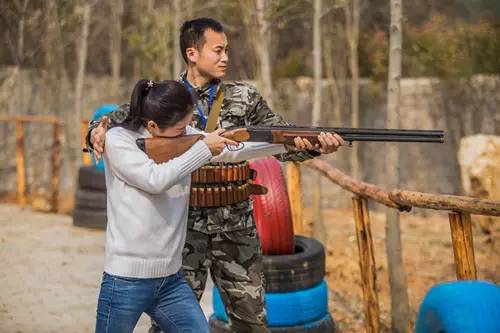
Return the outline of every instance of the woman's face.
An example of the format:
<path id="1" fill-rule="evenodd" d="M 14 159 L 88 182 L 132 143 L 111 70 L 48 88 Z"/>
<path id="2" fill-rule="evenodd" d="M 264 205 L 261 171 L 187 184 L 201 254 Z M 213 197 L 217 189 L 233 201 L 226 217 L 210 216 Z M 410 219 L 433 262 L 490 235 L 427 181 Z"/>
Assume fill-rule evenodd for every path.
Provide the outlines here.
<path id="1" fill-rule="evenodd" d="M 158 126 L 154 121 L 148 121 L 147 126 L 148 131 L 150 132 L 152 136 L 165 137 L 174 137 L 184 135 L 186 134 L 186 127 L 192 123 L 193 112 L 189 112 L 186 117 L 181 120 L 175 124 L 162 130 Z"/>

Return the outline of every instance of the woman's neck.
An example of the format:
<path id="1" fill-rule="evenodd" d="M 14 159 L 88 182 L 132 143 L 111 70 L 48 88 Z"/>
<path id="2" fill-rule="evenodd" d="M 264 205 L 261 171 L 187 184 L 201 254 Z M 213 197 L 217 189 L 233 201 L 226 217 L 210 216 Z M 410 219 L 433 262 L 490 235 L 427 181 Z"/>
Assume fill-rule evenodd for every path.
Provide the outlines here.
<path id="1" fill-rule="evenodd" d="M 189 66 L 187 70 L 186 80 L 194 87 L 199 88 L 201 88 L 212 80 L 214 78 L 204 76 L 193 66 Z"/>

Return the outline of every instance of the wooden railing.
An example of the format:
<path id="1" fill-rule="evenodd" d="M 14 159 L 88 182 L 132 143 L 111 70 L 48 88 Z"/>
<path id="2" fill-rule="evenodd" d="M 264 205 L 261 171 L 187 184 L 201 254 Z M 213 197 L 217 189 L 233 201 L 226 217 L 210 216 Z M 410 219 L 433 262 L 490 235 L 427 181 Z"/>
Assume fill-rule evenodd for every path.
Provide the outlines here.
<path id="1" fill-rule="evenodd" d="M 375 333 L 380 331 L 380 319 L 378 297 L 375 286 L 376 280 L 376 274 L 373 243 L 368 206 L 368 200 L 373 200 L 386 206 L 403 211 L 410 211 L 412 207 L 450 211 L 449 218 L 456 270 L 457 279 L 477 279 L 477 275 L 474 254 L 471 218 L 471 214 L 494 216 L 500 216 L 500 201 L 486 200 L 468 197 L 414 192 L 396 189 L 390 192 L 371 184 L 361 182 L 344 174 L 324 161 L 316 159 L 308 161 L 302 164 L 319 172 L 342 188 L 355 194 L 352 199 L 358 249 L 365 314 L 366 333 Z M 301 193 L 301 172 L 299 163 L 287 163 L 288 186 L 294 227 L 299 234 L 303 231 L 302 220 Z"/>
<path id="2" fill-rule="evenodd" d="M 81 137 L 82 147 L 85 147 L 86 143 L 86 138 L 87 130 L 89 122 L 88 120 L 81 120 L 80 123 Z M 82 150 L 82 157 L 83 165 L 87 165 L 87 166 L 92 164 L 91 157 L 90 153 L 84 152 Z"/>
<path id="3" fill-rule="evenodd" d="M 25 155 L 25 144 L 24 123 L 44 123 L 53 125 L 53 140 L 51 152 L 52 173 L 51 178 L 51 210 L 55 212 L 58 210 L 58 197 L 59 177 L 61 165 L 62 124 L 60 120 L 52 116 L 19 115 L 15 116 L 5 115 L 0 115 L 0 122 L 15 122 L 16 126 L 15 132 L 16 138 L 16 162 L 17 184 L 17 196 L 18 204 L 21 208 L 25 207 L 27 201 L 26 196 L 26 178 Z"/>

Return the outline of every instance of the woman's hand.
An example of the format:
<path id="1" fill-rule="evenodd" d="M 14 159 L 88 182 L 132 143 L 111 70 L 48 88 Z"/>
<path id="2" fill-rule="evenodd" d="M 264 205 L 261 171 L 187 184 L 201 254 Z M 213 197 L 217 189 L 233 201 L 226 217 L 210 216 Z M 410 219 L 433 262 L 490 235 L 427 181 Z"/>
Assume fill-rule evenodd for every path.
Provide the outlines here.
<path id="1" fill-rule="evenodd" d="M 206 135 L 203 141 L 207 145 L 213 156 L 219 155 L 222 152 L 226 145 L 238 146 L 240 144 L 237 142 L 220 136 L 224 131 L 224 129 L 217 129 L 217 130 Z"/>

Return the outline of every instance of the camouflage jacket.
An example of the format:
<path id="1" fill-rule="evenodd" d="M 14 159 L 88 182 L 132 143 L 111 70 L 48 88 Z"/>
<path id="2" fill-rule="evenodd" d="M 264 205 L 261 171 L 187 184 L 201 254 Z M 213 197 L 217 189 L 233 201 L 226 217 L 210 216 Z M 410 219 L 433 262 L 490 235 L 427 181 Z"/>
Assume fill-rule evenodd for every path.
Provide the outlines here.
<path id="1" fill-rule="evenodd" d="M 223 82 L 215 79 L 214 101 L 224 88 L 224 96 L 217 124 L 219 128 L 227 128 L 231 126 L 272 125 L 289 125 L 280 115 L 272 112 L 267 103 L 254 86 L 238 81 L 231 81 Z M 190 208 L 190 217 L 188 223 L 188 228 L 207 233 L 236 230 L 254 226 L 254 218 L 242 219 L 238 216 L 252 208 L 250 200 L 239 204 L 215 208 Z M 210 83 L 201 88 L 192 90 L 195 103 L 200 106 L 204 113 L 205 117 L 208 117 L 208 107 L 210 96 Z M 274 156 L 281 161 L 303 161 L 320 155 L 316 152 L 290 152 Z M 109 114 L 111 127 L 124 121 L 128 114 L 129 104 L 123 104 L 115 111 Z M 202 122 L 195 104 L 192 126 L 202 129 Z M 87 145 L 90 151 L 93 148 L 90 143 L 90 131 L 98 125 L 94 123 L 89 125 L 87 136 Z M 179 81 L 183 83 L 186 73 L 180 75 Z M 220 221 L 225 221 L 224 225 L 220 225 Z"/>

